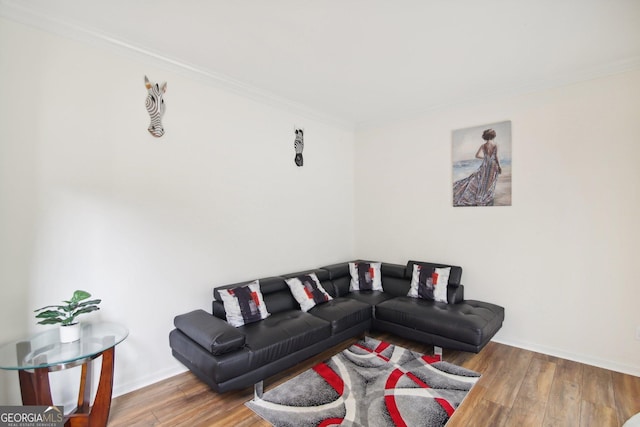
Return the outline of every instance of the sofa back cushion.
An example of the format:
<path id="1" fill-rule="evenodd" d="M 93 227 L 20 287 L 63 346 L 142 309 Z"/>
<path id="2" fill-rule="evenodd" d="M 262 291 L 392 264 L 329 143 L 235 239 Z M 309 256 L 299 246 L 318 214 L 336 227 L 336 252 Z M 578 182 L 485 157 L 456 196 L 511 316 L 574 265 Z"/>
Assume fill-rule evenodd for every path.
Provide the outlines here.
<path id="1" fill-rule="evenodd" d="M 325 280 L 325 285 L 322 284 L 317 274 L 328 276 L 328 272 L 321 270 L 311 271 L 296 273 L 289 275 L 285 278 L 292 294 L 299 304 L 301 309 L 306 312 L 317 305 L 328 301 L 334 298 L 326 291 L 325 286 L 332 290 L 331 282 Z"/>
<path id="2" fill-rule="evenodd" d="M 297 277 L 303 275 L 315 274 L 324 290 L 332 297 L 336 297 L 330 277 L 329 271 L 321 268 L 317 269 L 307 270 L 299 272 L 283 275 L 284 278 L 292 278 Z"/>
<path id="3" fill-rule="evenodd" d="M 270 314 L 266 308 L 259 285 L 258 279 L 248 284 L 229 289 L 223 289 L 218 292 L 222 300 L 226 314 L 226 318 L 229 324 L 236 327 L 242 326 L 249 323 L 253 323 L 267 318 Z"/>
<path id="4" fill-rule="evenodd" d="M 392 295 L 396 297 L 402 296 L 406 296 L 410 289 L 411 279 L 406 273 L 406 267 L 403 265 L 383 263 L 382 266 L 382 272 L 383 288 L 384 292 Z"/>
<path id="5" fill-rule="evenodd" d="M 350 291 L 382 291 L 382 285 L 381 262 L 350 262 L 349 264 L 351 280 L 350 285 Z"/>
<path id="6" fill-rule="evenodd" d="M 395 296 L 405 296 L 409 290 L 410 286 L 410 278 L 406 274 L 404 265 L 381 263 L 382 286 L 383 291 Z M 349 267 L 349 262 L 324 266 L 322 269 L 327 271 L 333 285 L 335 294 L 339 297 L 349 294 L 350 290 L 351 275 Z M 353 262 L 363 262 L 361 259 Z"/>
<path id="7" fill-rule="evenodd" d="M 333 293 L 329 292 L 333 297 L 341 297 L 347 295 L 349 292 L 349 288 L 351 279 L 349 267 L 349 262 L 345 262 L 327 266 L 321 268 L 327 272 L 333 289 Z"/>
<path id="8" fill-rule="evenodd" d="M 414 263 L 429 269 L 436 268 L 445 268 L 450 267 L 450 272 L 448 281 L 448 285 L 460 285 L 461 281 L 462 269 L 461 267 L 444 264 L 416 261 L 409 261 L 407 264 L 406 273 L 410 280 L 413 273 Z"/>
<path id="9" fill-rule="evenodd" d="M 293 297 L 288 286 L 283 277 L 271 277 L 267 278 L 259 279 L 260 289 L 268 312 L 272 314 L 294 309 L 299 309 L 299 306 Z M 230 289 L 245 285 L 252 282 L 242 282 L 234 284 L 216 287 L 213 291 L 215 301 L 213 301 L 213 315 L 226 320 L 226 314 L 222 303 L 222 299 L 219 291 L 225 289 Z"/>
<path id="10" fill-rule="evenodd" d="M 406 271 L 410 279 L 413 273 L 414 265 L 419 265 L 428 269 L 437 268 L 445 268 L 450 267 L 450 270 L 447 289 L 447 302 L 450 304 L 456 304 L 462 302 L 464 299 L 464 288 L 461 284 L 462 267 L 443 264 L 415 261 L 408 261 Z"/>

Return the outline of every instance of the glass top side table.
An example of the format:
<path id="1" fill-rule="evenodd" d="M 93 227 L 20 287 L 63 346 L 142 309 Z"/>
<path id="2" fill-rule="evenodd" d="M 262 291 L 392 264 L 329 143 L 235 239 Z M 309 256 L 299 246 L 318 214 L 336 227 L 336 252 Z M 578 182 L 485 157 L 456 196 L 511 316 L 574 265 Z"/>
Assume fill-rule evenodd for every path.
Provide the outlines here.
<path id="1" fill-rule="evenodd" d="M 116 345 L 123 341 L 128 335 L 127 329 L 115 323 L 88 323 L 81 326 L 80 340 L 69 343 L 61 343 L 57 328 L 38 333 L 28 338 L 5 344 L 0 347 L 0 369 L 11 370 L 21 370 L 47 367 L 51 371 L 56 371 L 80 365 L 88 359 L 95 358 L 107 349 Z"/>
<path id="2" fill-rule="evenodd" d="M 128 329 L 116 323 L 99 322 L 97 323 L 82 323 L 80 340 L 69 343 L 61 343 L 59 339 L 59 331 L 55 328 L 0 346 L 0 369 L 18 370 L 23 405 L 40 405 L 53 406 L 48 373 L 81 365 L 82 369 L 77 407 L 66 418 L 65 426 L 89 425 L 94 426 L 106 426 L 110 409 L 115 356 L 115 346 L 128 337 Z M 90 406 L 91 399 L 92 361 L 102 356 L 99 382 L 93 406 Z"/>

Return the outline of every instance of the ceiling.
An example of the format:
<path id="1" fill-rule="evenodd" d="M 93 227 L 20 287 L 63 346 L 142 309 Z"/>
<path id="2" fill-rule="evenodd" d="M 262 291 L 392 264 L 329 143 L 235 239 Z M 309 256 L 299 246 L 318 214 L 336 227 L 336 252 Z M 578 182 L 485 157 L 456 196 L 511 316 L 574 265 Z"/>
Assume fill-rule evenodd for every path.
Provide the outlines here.
<path id="1" fill-rule="evenodd" d="M 558 86 L 640 67 L 640 0 L 395 0 L 101 0 L 0 0 L 0 13 L 6 17 L 32 23 L 67 34 L 89 36 L 204 76 L 210 81 L 250 95 L 298 107 L 344 124 L 357 126 L 492 97 Z"/>

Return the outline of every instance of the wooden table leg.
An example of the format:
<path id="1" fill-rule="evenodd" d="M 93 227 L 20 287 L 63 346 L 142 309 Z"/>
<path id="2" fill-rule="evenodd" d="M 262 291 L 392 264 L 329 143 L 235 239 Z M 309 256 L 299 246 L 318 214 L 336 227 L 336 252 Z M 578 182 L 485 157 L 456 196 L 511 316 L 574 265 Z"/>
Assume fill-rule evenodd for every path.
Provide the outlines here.
<path id="1" fill-rule="evenodd" d="M 48 368 L 36 368 L 32 373 L 25 370 L 18 371 L 21 390 L 21 394 L 23 405 L 30 405 L 51 406 L 53 405 L 50 388 Z"/>
<path id="2" fill-rule="evenodd" d="M 103 353 L 102 367 L 101 371 L 99 384 L 91 413 L 90 422 L 91 426 L 106 426 L 108 420 L 112 398 L 113 382 L 114 367 L 115 351 L 115 347 L 112 347 Z"/>
<path id="3" fill-rule="evenodd" d="M 34 405 L 53 406 L 48 373 L 48 368 L 37 368 L 32 371 L 24 370 L 18 371 L 23 405 Z M 18 360 L 22 360 L 26 354 L 31 353 L 31 345 L 30 340 L 16 343 L 16 352 Z M 37 356 L 34 360 L 35 363 L 39 363 L 46 364 L 46 356 Z"/>
<path id="4" fill-rule="evenodd" d="M 106 427 L 109 415 L 112 395 L 114 366 L 115 352 L 115 347 L 111 347 L 102 354 L 102 361 L 100 377 L 94 403 L 87 411 L 82 413 L 78 412 L 70 415 L 64 427 Z M 79 407 L 81 399 L 83 406 L 88 404 L 90 390 L 82 390 L 82 384 L 81 389 L 82 396 L 79 396 Z"/>
<path id="5" fill-rule="evenodd" d="M 81 372 L 80 386 L 78 396 L 77 409 L 75 410 L 79 413 L 88 413 L 90 408 L 91 399 L 92 383 L 92 361 L 88 361 L 88 362 L 82 365 Z"/>

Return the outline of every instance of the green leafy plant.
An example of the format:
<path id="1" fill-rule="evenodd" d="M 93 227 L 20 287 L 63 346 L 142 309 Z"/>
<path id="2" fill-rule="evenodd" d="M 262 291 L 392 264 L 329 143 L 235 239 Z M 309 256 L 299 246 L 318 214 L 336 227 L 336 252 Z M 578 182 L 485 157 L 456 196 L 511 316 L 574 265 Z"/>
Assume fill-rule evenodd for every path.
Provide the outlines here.
<path id="1" fill-rule="evenodd" d="M 86 300 L 91 297 L 91 294 L 82 290 L 76 290 L 70 300 L 64 301 L 65 305 L 49 305 L 33 311 L 38 313 L 35 317 L 42 320 L 37 323 L 46 325 L 50 324 L 58 324 L 65 326 L 75 324 L 77 316 L 99 310 L 98 304 L 100 304 L 101 299 Z"/>

